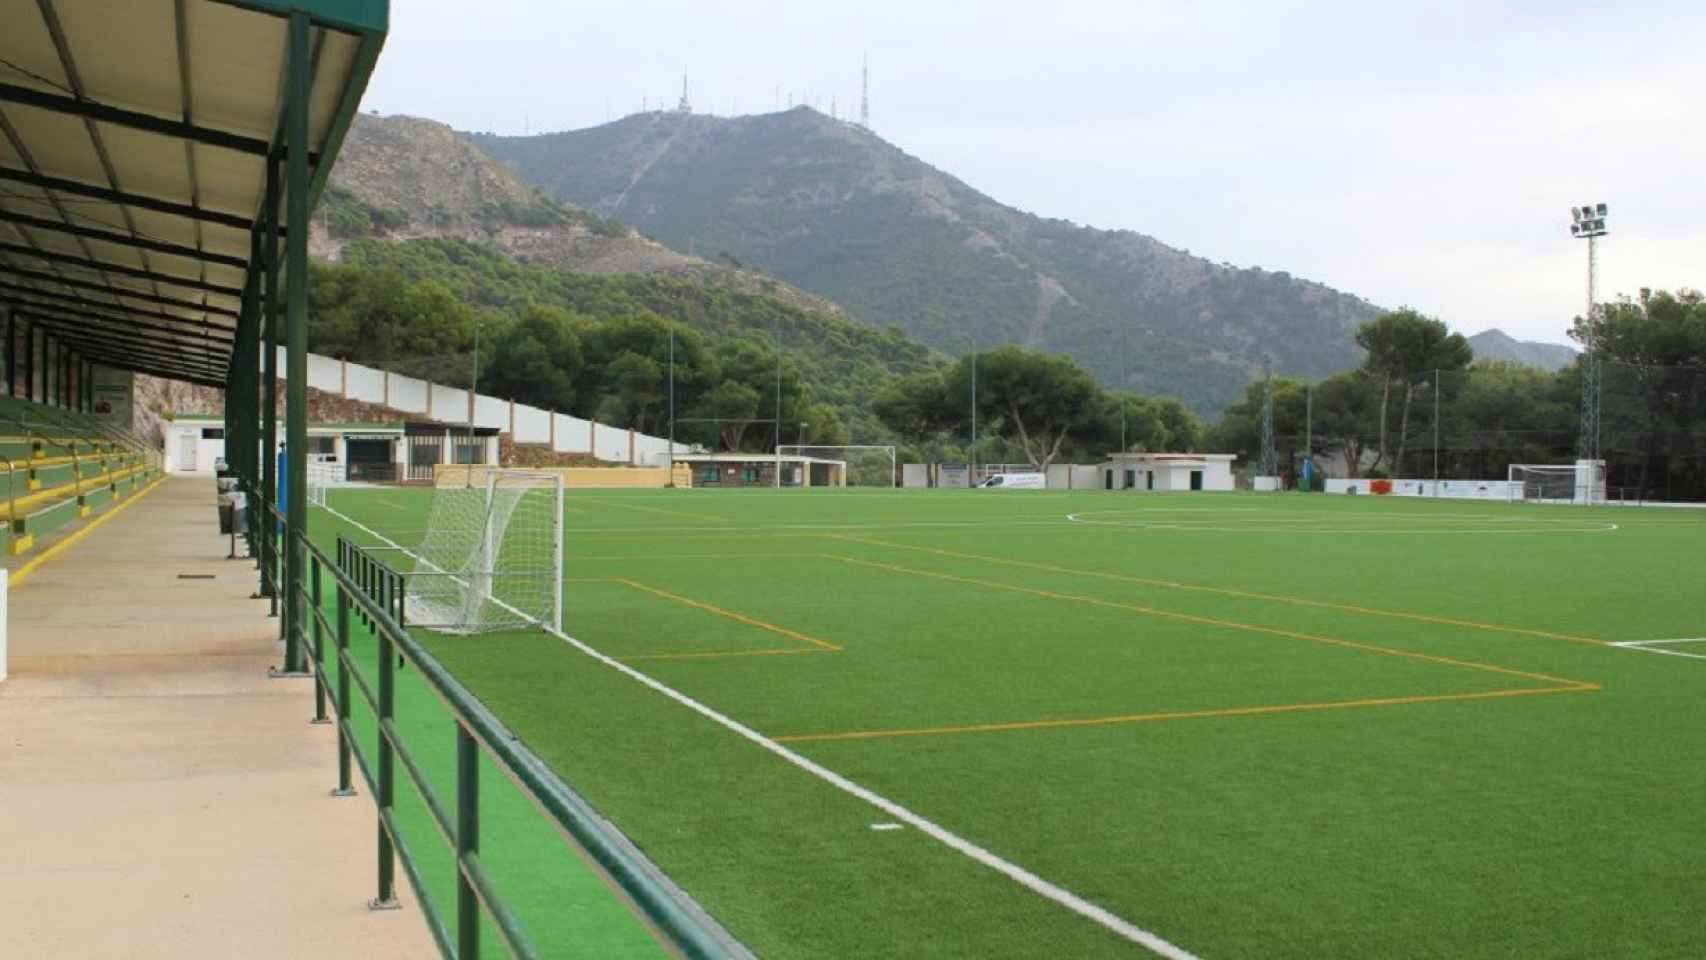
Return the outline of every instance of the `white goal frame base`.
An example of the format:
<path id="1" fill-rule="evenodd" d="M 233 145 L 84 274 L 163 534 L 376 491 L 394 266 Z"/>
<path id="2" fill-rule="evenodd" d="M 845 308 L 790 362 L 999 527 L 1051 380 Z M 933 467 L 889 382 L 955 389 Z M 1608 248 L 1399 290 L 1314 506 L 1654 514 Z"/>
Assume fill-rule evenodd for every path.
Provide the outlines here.
<path id="1" fill-rule="evenodd" d="M 1507 470 L 1507 490 L 1510 501 L 1588 504 L 1606 504 L 1605 461 L 1576 460 L 1573 464 L 1509 464 Z"/>

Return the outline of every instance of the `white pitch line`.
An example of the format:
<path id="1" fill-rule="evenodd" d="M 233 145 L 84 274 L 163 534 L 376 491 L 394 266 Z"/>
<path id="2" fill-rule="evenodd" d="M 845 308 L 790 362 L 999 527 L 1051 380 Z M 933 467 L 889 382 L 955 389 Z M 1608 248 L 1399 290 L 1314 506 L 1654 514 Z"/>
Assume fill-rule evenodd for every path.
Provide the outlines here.
<path id="1" fill-rule="evenodd" d="M 1629 641 L 1613 642 L 1608 645 L 1623 649 L 1694 659 L 1706 660 L 1706 655 L 1663 649 L 1657 646 L 1667 644 L 1706 643 L 1706 638 L 1679 638 L 1638 641 Z"/>
<path id="2" fill-rule="evenodd" d="M 1201 960 L 1194 954 L 969 841 L 914 812 L 792 750 L 683 693 L 561 631 L 546 627 L 546 631 L 584 654 L 710 720 L 802 770 L 871 805 L 967 857 L 1002 874 L 1039 895 L 1168 960 Z M 399 549 L 407 550 L 374 530 L 328 507 L 327 509 L 359 529 Z"/>

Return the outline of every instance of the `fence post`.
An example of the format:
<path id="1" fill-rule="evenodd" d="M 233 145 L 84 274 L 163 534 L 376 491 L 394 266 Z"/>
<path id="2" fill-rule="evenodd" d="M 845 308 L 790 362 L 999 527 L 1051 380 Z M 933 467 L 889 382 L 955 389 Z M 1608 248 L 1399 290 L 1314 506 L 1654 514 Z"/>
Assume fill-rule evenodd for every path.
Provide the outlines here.
<path id="1" fill-rule="evenodd" d="M 338 726 L 337 737 L 338 759 L 338 786 L 331 794 L 336 797 L 347 797 L 355 795 L 351 779 L 351 772 L 350 681 L 347 660 L 350 637 L 350 602 L 347 589 L 340 580 L 337 589 L 337 696 Z M 344 557 L 345 544 L 340 540 L 340 557 Z M 340 564 L 347 574 L 348 564 Z"/>
<path id="2" fill-rule="evenodd" d="M 307 618 L 311 628 L 315 698 L 315 713 L 312 724 L 326 724 L 331 722 L 326 713 L 326 695 L 324 675 L 323 637 L 320 622 L 322 607 L 322 587 L 321 564 L 318 554 L 310 554 L 310 583 L 312 607 Z"/>
<path id="3" fill-rule="evenodd" d="M 457 910 L 458 960 L 478 960 L 480 949 L 480 925 L 479 902 L 467 872 L 467 858 L 477 854 L 479 845 L 479 800 L 478 777 L 479 750 L 476 741 L 461 722 L 456 722 L 457 757 L 457 823 L 456 840 L 458 867 L 457 872 Z"/>
<path id="4" fill-rule="evenodd" d="M 395 854 L 386 823 L 394 811 L 394 755 L 386 732 L 394 714 L 394 670 L 392 664 L 392 639 L 382 627 L 377 637 L 379 684 L 379 706 L 376 726 L 378 755 L 377 762 L 378 795 L 376 802 L 379 816 L 377 854 L 377 897 L 368 904 L 371 910 L 397 909 L 399 905 L 395 897 Z"/>

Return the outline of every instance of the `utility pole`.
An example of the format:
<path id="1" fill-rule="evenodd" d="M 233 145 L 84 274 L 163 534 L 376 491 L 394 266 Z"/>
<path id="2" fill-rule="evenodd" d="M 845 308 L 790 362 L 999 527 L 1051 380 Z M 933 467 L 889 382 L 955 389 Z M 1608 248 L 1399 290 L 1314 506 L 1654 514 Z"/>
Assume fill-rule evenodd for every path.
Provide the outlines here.
<path id="1" fill-rule="evenodd" d="M 1312 427 L 1312 413 L 1313 383 L 1306 383 L 1306 413 L 1305 422 L 1306 430 L 1305 453 L 1305 492 L 1313 492 L 1314 487 L 1313 482 L 1315 467 L 1313 460 Z"/>
<path id="2" fill-rule="evenodd" d="M 780 336 L 779 315 L 774 322 L 774 335 L 776 358 L 775 419 L 775 440 L 776 444 L 774 480 L 776 489 L 781 487 L 782 462 L 781 457 L 782 421 L 781 417 L 782 399 L 781 389 L 782 385 L 782 344 Z"/>
<path id="3" fill-rule="evenodd" d="M 1258 476 L 1277 477 L 1278 473 L 1273 421 L 1273 396 L 1270 363 L 1269 359 L 1264 359 L 1264 395 L 1260 460 L 1258 466 Z"/>
<path id="4" fill-rule="evenodd" d="M 675 330 L 673 322 L 669 328 L 668 367 L 669 372 L 668 391 L 668 415 L 669 419 L 668 438 L 668 455 L 669 483 L 673 485 L 674 474 L 673 469 L 674 463 L 673 448 L 675 440 Z"/>
<path id="5" fill-rule="evenodd" d="M 468 461 L 466 475 L 466 484 L 472 487 L 472 468 L 474 461 L 475 438 L 480 347 L 480 335 L 481 325 L 480 320 L 476 317 L 472 366 L 471 385 L 468 396 Z"/>
<path id="6" fill-rule="evenodd" d="M 971 363 L 971 443 L 969 454 L 969 475 L 968 482 L 975 486 L 976 482 L 977 460 L 977 357 L 975 337 L 972 344 Z"/>
<path id="7" fill-rule="evenodd" d="M 1440 372 L 1437 367 L 1435 371 L 1434 396 L 1434 442 L 1433 465 L 1434 497 L 1439 495 L 1438 485 L 1440 477 L 1439 470 L 1440 420 L 1440 391 L 1441 381 Z"/>

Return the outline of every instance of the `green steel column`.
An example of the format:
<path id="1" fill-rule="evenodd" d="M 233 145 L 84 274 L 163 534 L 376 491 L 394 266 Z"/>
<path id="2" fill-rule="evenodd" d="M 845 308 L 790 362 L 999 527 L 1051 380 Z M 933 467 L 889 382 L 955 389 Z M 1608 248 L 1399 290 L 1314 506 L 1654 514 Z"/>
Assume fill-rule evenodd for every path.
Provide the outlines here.
<path id="1" fill-rule="evenodd" d="M 479 854 L 479 751 L 476 741 L 465 725 L 458 721 L 456 728 L 457 778 L 457 820 L 455 842 L 458 867 L 456 875 L 458 960 L 477 960 L 480 954 L 480 918 L 479 901 L 469 876 L 469 860 Z"/>
<path id="2" fill-rule="evenodd" d="M 306 393 L 307 289 L 309 213 L 309 163 L 308 104 L 310 88 L 310 23 L 306 13 L 292 12 L 289 22 L 289 57 L 286 104 L 287 236 L 287 464 L 288 518 L 287 523 L 285 589 L 286 671 L 302 672 L 304 668 L 300 638 L 302 604 L 299 595 L 304 563 L 302 539 L 306 537 Z"/>
<path id="3" fill-rule="evenodd" d="M 261 317 L 263 364 L 261 391 L 262 442 L 259 448 L 262 504 L 275 504 L 277 499 L 276 455 L 277 443 L 277 336 L 279 323 L 277 216 L 279 187 L 276 157 L 268 157 L 263 222 L 263 268 L 265 272 L 264 312 Z M 278 614 L 277 593 L 269 579 L 278 570 L 276 527 L 264 510 L 257 509 L 262 577 L 262 594 L 271 599 L 271 614 Z"/>
<path id="4" fill-rule="evenodd" d="M 26 331 L 24 356 L 25 366 L 25 399 L 33 402 L 35 398 L 35 372 L 37 364 L 35 358 L 36 350 L 37 328 L 35 324 L 31 323 Z"/>
<path id="5" fill-rule="evenodd" d="M 16 311 L 7 307 L 5 328 L 6 346 L 6 395 L 10 397 L 16 397 L 16 356 L 17 350 L 16 327 Z"/>

